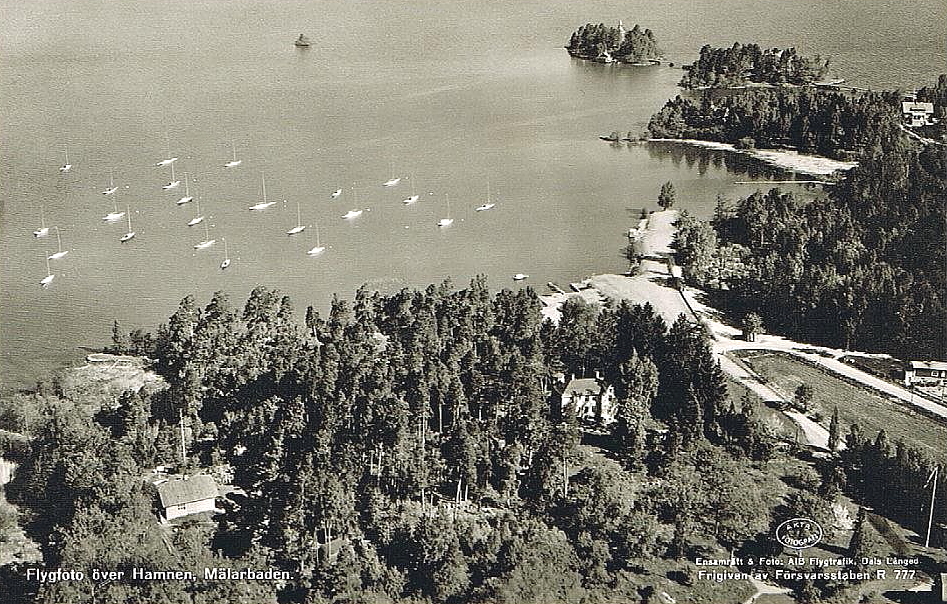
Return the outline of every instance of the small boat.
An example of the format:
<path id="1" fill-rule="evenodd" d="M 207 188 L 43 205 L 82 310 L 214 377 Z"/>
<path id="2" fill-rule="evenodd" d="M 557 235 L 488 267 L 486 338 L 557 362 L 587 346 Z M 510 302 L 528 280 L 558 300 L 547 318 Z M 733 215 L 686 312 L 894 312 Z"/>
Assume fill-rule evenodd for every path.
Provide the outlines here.
<path id="1" fill-rule="evenodd" d="M 331 194 L 331 198 L 336 198 L 342 195 L 342 189 L 337 189 Z"/>
<path id="2" fill-rule="evenodd" d="M 517 273 L 512 276 L 513 281 L 520 281 L 525 280 L 529 278 L 529 274 Z"/>
<path id="3" fill-rule="evenodd" d="M 361 216 L 364 211 L 359 209 L 355 209 L 349 211 L 341 217 L 344 219 L 352 219 Z"/>
<path id="4" fill-rule="evenodd" d="M 70 171 L 72 167 L 72 163 L 69 163 L 68 154 L 68 148 L 64 148 L 65 157 L 65 161 L 63 165 L 59 169 L 60 173 L 65 173 Z"/>
<path id="5" fill-rule="evenodd" d="M 488 188 L 487 197 L 487 202 L 477 207 L 474 211 L 480 212 L 489 210 L 493 208 L 497 204 L 490 202 L 490 187 L 489 180 L 487 184 Z"/>
<path id="6" fill-rule="evenodd" d="M 450 213 L 449 196 L 450 195 L 446 196 L 447 210 L 448 217 L 439 220 L 437 226 L 440 227 L 447 227 L 451 225 L 454 221 L 454 219 L 449 217 Z"/>
<path id="7" fill-rule="evenodd" d="M 162 187 L 164 190 L 168 190 L 173 189 L 179 186 L 180 182 L 179 180 L 175 180 L 174 171 L 174 165 L 172 162 L 171 167 L 171 181 L 167 184 Z"/>
<path id="8" fill-rule="evenodd" d="M 419 194 L 413 194 L 402 201 L 402 203 L 406 205 L 410 205 L 416 203 L 419 199 Z M 416 191 L 416 184 L 414 174 L 412 173 L 411 180 L 412 188 Z"/>
<path id="9" fill-rule="evenodd" d="M 169 137 L 166 136 L 166 138 L 168 149 L 168 154 L 167 158 L 162 160 L 158 161 L 155 165 L 160 167 L 172 164 L 179 159 L 176 157 L 172 157 L 170 151 L 170 146 Z"/>
<path id="10" fill-rule="evenodd" d="M 46 261 L 47 271 L 47 275 L 39 282 L 42 288 L 47 289 L 55 277 L 51 272 L 48 255 Z"/>
<path id="11" fill-rule="evenodd" d="M 120 242 L 124 243 L 134 238 L 136 234 L 132 229 L 131 222 L 130 212 L 128 212 L 128 208 L 126 208 L 128 224 L 128 232 L 120 238 Z"/>
<path id="12" fill-rule="evenodd" d="M 109 195 L 113 194 L 117 191 L 117 187 L 115 187 L 113 181 L 112 171 L 110 168 L 110 180 L 109 187 L 102 191 L 102 195 Z"/>
<path id="13" fill-rule="evenodd" d="M 194 198 L 189 194 L 189 187 L 188 174 L 189 173 L 185 172 L 185 185 L 186 187 L 185 196 L 181 197 L 176 203 L 177 205 L 181 205 L 192 202 Z"/>
<path id="14" fill-rule="evenodd" d="M 113 205 L 114 210 L 110 213 L 103 217 L 103 221 L 108 222 L 115 222 L 119 220 L 125 216 L 125 212 L 118 211 L 117 204 L 117 198 Z"/>
<path id="15" fill-rule="evenodd" d="M 254 205 L 249 207 L 249 210 L 254 211 L 261 211 L 266 209 L 272 206 L 276 202 L 269 202 L 266 200 L 265 177 L 265 173 L 262 178 L 262 189 L 263 201 Z"/>
<path id="16" fill-rule="evenodd" d="M 216 241 L 215 239 L 210 239 L 209 236 L 206 223 L 204 223 L 205 236 L 204 240 L 198 243 L 193 246 L 195 250 L 201 250 L 206 249 L 214 245 Z"/>
<path id="17" fill-rule="evenodd" d="M 59 230 L 56 226 L 57 241 L 58 245 L 58 251 L 48 256 L 48 260 L 57 260 L 63 258 L 70 252 L 62 250 L 61 240 Z"/>
<path id="18" fill-rule="evenodd" d="M 300 34 L 298 38 L 294 42 L 294 46 L 302 48 L 306 48 L 310 47 L 311 43 L 309 39 L 303 34 Z"/>
<path id="19" fill-rule="evenodd" d="M 320 241 L 318 225 L 315 225 L 316 235 L 317 241 L 316 246 L 307 251 L 307 255 L 311 256 L 315 256 L 320 254 L 324 252 L 326 248 L 325 246 L 321 246 Z"/>
<path id="20" fill-rule="evenodd" d="M 225 168 L 231 168 L 239 166 L 243 161 L 237 159 L 235 149 L 235 147 L 232 143 L 233 155 L 233 159 L 225 164 L 224 165 Z"/>
<path id="21" fill-rule="evenodd" d="M 392 178 L 383 183 L 383 186 L 388 187 L 395 186 L 400 183 L 401 178 Z"/>
<path id="22" fill-rule="evenodd" d="M 43 207 L 42 206 L 40 211 L 41 215 L 41 227 L 33 232 L 34 238 L 42 238 L 47 237 L 49 232 L 49 228 L 45 224 Z"/>
<path id="23" fill-rule="evenodd" d="M 229 256 L 226 239 L 222 237 L 222 240 L 225 246 L 225 257 L 220 265 L 220 269 L 223 270 L 227 268 L 231 264 L 231 260 Z"/>
<path id="24" fill-rule="evenodd" d="M 204 216 L 200 212 L 200 198 L 198 198 L 197 202 L 197 215 L 186 224 L 190 227 L 199 224 L 204 221 Z"/>
<path id="25" fill-rule="evenodd" d="M 301 225 L 300 216 L 300 210 L 299 203 L 297 200 L 297 225 L 289 230 L 287 231 L 287 235 L 295 235 L 302 232 L 306 229 L 306 225 Z"/>

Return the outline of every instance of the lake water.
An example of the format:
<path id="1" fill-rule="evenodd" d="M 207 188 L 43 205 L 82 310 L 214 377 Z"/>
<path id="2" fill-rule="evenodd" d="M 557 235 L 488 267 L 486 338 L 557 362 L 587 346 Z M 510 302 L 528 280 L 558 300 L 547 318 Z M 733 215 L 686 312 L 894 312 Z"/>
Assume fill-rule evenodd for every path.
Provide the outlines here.
<path id="1" fill-rule="evenodd" d="M 139 2 L 128 0 L 0 1 L 0 317 L 0 382 L 7 388 L 29 384 L 50 369 L 83 356 L 78 348 L 107 342 L 112 321 L 153 330 L 188 293 L 205 303 L 216 289 L 227 290 L 238 305 L 258 283 L 290 294 L 300 315 L 308 303 L 324 309 L 335 291 L 348 298 L 362 282 L 386 289 L 427 284 L 451 276 L 458 285 L 482 272 L 494 287 L 513 286 L 509 275 L 523 271 L 540 290 L 548 280 L 566 283 L 596 272 L 623 270 L 623 234 L 643 206 L 652 208 L 661 182 L 674 181 L 681 207 L 706 216 L 719 192 L 733 199 L 757 187 L 733 183 L 786 177 L 747 160 L 667 145 L 613 147 L 595 137 L 613 130 L 640 132 L 665 99 L 677 93 L 678 69 L 604 66 L 571 59 L 561 47 L 575 28 L 588 21 L 639 23 L 654 30 L 670 62 L 690 62 L 703 43 L 756 42 L 832 56 L 833 74 L 861 86 L 911 88 L 933 82 L 944 63 L 942 42 L 947 10 L 941 0 L 919 0 L 908 7 L 883 1 L 609 0 L 586 5 L 568 0 L 516 0 L 500 3 L 442 0 L 420 2 L 264 0 Z M 191 194 L 201 198 L 210 238 L 227 239 L 232 265 L 222 272 L 223 245 L 196 252 L 192 246 L 205 237 L 203 226 L 187 228 L 195 204 L 175 206 L 183 190 L 162 191 L 171 171 L 154 165 L 169 153 L 177 156 L 176 177 L 188 171 Z M 58 225 L 67 257 L 51 263 L 55 279 L 47 291 L 38 287 L 56 238 L 34 239 L 42 207 L 47 225 Z M 102 223 L 114 200 L 101 194 L 112 170 L 119 189 L 114 201 L 131 212 L 135 240 L 119 244 L 127 223 Z M 268 199 L 278 203 L 261 214 L 246 209 L 259 200 L 265 171 Z M 292 238 L 284 233 L 296 224 L 296 202 L 307 231 Z M 296 50 L 291 42 L 302 31 L 312 39 L 312 49 Z M 243 164 L 226 170 L 233 143 Z M 317 231 L 326 253 L 310 259 Z M 449 210 L 454 224 L 442 230 L 434 226 Z M 340 215 L 357 206 L 366 212 L 347 222 Z M 60 175 L 66 146 L 73 169 Z M 416 191 L 422 199 L 410 207 L 400 201 Z M 488 193 L 496 208 L 477 214 Z M 404 179 L 396 188 L 380 185 L 394 175 Z"/>

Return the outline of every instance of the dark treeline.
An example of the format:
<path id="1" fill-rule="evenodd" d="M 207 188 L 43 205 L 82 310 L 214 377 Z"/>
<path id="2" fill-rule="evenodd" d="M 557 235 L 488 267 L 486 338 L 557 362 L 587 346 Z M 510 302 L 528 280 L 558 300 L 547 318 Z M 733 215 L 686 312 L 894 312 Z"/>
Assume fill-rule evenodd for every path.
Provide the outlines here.
<path id="1" fill-rule="evenodd" d="M 730 48 L 717 48 L 706 45 L 701 48 L 699 58 L 692 64 L 684 67 L 685 73 L 679 85 L 685 88 L 740 86 L 749 83 L 784 84 L 805 84 L 822 79 L 828 70 L 829 60 L 824 60 L 818 55 L 810 58 L 797 54 L 796 48 L 780 49 L 761 49 L 759 45 L 734 43 Z"/>
<path id="2" fill-rule="evenodd" d="M 641 29 L 637 24 L 630 30 L 626 31 L 617 27 L 609 27 L 603 24 L 597 24 L 588 23 L 577 30 L 573 33 L 566 48 L 571 55 L 593 60 L 603 56 L 607 53 L 613 59 L 621 62 L 636 63 L 657 59 L 660 54 L 653 32 L 649 29 Z"/>
<path id="3" fill-rule="evenodd" d="M 663 108 L 651 118 L 648 129 L 651 136 L 657 138 L 687 138 L 725 142 L 744 147 L 792 147 L 806 153 L 816 153 L 830 157 L 842 158 L 871 149 L 896 136 L 900 118 L 899 94 L 895 93 L 870 93 L 851 95 L 808 88 L 794 89 L 752 90 L 729 94 L 706 92 L 697 99 L 679 96 L 667 102 Z"/>
<path id="4" fill-rule="evenodd" d="M 934 116 L 936 123 L 932 126 L 928 127 L 933 135 L 943 137 L 947 134 L 947 74 L 941 74 L 936 84 L 918 89 L 916 95 L 918 101 L 929 102 L 934 103 Z"/>
<path id="5" fill-rule="evenodd" d="M 633 599 L 654 590 L 640 565 L 690 556 L 695 543 L 734 547 L 764 530 L 782 486 L 766 501 L 754 494 L 764 474 L 753 466 L 774 456 L 774 436 L 744 400 L 739 409 L 727 399 L 722 374 L 701 328 L 681 318 L 669 329 L 649 306 L 620 305 L 599 311 L 580 303 L 566 303 L 559 326 L 541 322 L 538 299 L 530 289 L 491 295 L 480 278 L 461 291 L 445 284 L 384 296 L 361 289 L 352 303 L 336 299 L 325 318 L 310 307 L 303 327 L 296 322 L 290 299 L 257 287 L 240 311 L 219 293 L 202 309 L 189 296 L 148 343 L 167 388 L 126 394 L 116 401 L 73 401 L 48 391 L 0 408 L 0 427 L 30 434 L 30 449 L 7 493 L 22 509 L 29 532 L 43 547 L 46 567 L 184 569 L 277 567 L 293 573 L 290 582 L 116 581 L 97 585 L 96 601 L 256 602 L 303 601 L 562 602 L 622 592 Z M 183 418 L 189 468 L 226 467 L 241 495 L 233 495 L 217 524 L 195 523 L 167 532 L 159 530 L 140 477 L 157 464 L 182 463 L 177 447 Z M 548 403 L 555 373 L 601 373 L 615 386 L 619 417 L 606 444 L 619 463 L 590 463 L 577 446 L 579 429 L 572 414 Z M 91 599 L 91 583 L 62 582 L 41 586 L 33 601 L 58 602 Z"/>

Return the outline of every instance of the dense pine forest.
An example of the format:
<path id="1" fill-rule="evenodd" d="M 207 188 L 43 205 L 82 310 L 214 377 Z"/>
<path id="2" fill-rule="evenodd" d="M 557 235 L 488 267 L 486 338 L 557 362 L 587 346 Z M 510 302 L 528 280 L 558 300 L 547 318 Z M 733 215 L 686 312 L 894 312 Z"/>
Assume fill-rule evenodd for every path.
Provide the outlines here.
<path id="1" fill-rule="evenodd" d="M 706 45 L 702 47 L 698 58 L 693 64 L 684 66 L 685 73 L 680 83 L 683 88 L 694 88 L 709 87 L 714 88 L 743 86 L 749 83 L 764 84 L 807 84 L 822 79 L 828 71 L 830 61 L 819 56 L 807 57 L 798 54 L 795 48 L 779 49 L 761 49 L 759 45 L 734 43 L 730 48 L 717 48 Z"/>
<path id="2" fill-rule="evenodd" d="M 95 597 L 96 601 L 261 602 L 409 601 L 418 602 L 563 602 L 647 599 L 671 575 L 683 590 L 714 588 L 713 582 L 695 587 L 691 562 L 696 552 L 725 554 L 728 548 L 771 548 L 770 525 L 805 512 L 829 517 L 838 488 L 820 487 L 819 479 L 793 488 L 766 470 L 781 454 L 783 435 L 760 419 L 749 400 L 732 401 L 702 328 L 681 318 L 669 329 L 649 306 L 617 305 L 598 311 L 582 303 L 567 302 L 559 325 L 541 321 L 537 297 L 530 289 L 489 293 L 479 278 L 460 291 L 447 284 L 385 296 L 360 289 L 353 303 L 336 299 L 325 318 L 311 308 L 300 326 L 288 298 L 258 287 L 240 311 L 219 293 L 204 308 L 188 297 L 153 338 L 137 335 L 167 383 L 105 401 L 50 385 L 2 404 L 0 427 L 30 436 L 28 443 L 4 448 L 22 466 L 7 490 L 31 536 L 42 546 L 46 567 L 128 569 L 135 567 L 192 570 L 199 580 L 23 583 L 22 570 L 5 567 L 8 602 L 66 602 Z M 163 530 L 140 477 L 159 464 L 176 464 L 192 471 L 220 468 L 236 490 L 226 499 L 225 514 Z M 616 424 L 592 430 L 550 400 L 558 375 L 597 372 L 614 385 L 619 408 Z M 202 567 L 282 569 L 293 578 L 278 582 L 201 580 Z M 130 345 L 116 329 L 116 346 Z M 920 472 L 931 463 L 915 455 Z M 579 442 L 599 433 L 594 446 Z M 181 460 L 182 433 L 189 457 Z"/>
<path id="3" fill-rule="evenodd" d="M 649 122 L 648 130 L 651 137 L 694 139 L 731 143 L 744 148 L 772 148 L 791 147 L 805 153 L 815 153 L 829 157 L 847 159 L 878 147 L 897 135 L 900 118 L 899 94 L 895 93 L 869 93 L 853 95 L 807 88 L 751 90 L 727 94 L 705 92 L 698 98 L 678 96 L 667 103 Z"/>
<path id="4" fill-rule="evenodd" d="M 607 56 L 615 61 L 629 63 L 640 63 L 658 59 L 660 54 L 654 34 L 650 29 L 641 29 L 637 24 L 630 30 L 625 31 L 623 27 L 609 27 L 603 24 L 588 23 L 574 32 L 566 48 L 571 55 L 582 58 L 596 60 Z"/>

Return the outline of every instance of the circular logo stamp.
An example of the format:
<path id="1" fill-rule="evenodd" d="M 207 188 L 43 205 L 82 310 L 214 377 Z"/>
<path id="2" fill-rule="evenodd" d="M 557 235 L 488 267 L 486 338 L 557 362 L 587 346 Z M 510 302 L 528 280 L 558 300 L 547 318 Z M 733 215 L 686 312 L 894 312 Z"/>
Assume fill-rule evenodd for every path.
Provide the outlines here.
<path id="1" fill-rule="evenodd" d="M 775 539 L 782 545 L 794 549 L 803 549 L 815 546 L 820 542 L 824 534 L 823 530 L 819 523 L 809 518 L 793 518 L 782 523 L 775 529 Z"/>

